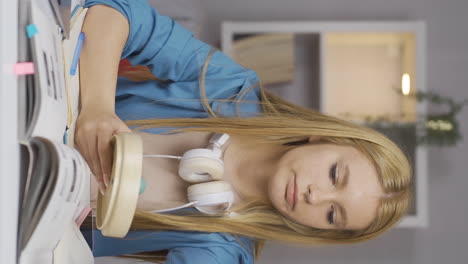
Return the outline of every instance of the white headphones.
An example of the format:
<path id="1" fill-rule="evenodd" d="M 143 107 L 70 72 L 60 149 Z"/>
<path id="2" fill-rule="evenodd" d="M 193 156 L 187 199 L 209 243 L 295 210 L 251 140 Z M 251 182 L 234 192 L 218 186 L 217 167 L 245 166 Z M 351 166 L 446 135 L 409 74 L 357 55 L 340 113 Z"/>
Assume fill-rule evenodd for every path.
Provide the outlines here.
<path id="1" fill-rule="evenodd" d="M 214 214 L 221 213 L 231 207 L 234 200 L 234 195 L 229 183 L 222 181 L 224 170 L 224 163 L 221 158 L 223 154 L 221 147 L 226 143 L 229 138 L 229 134 L 220 134 L 216 133 L 210 138 L 208 147 L 205 149 L 195 149 L 187 151 L 182 157 L 163 155 L 146 155 L 143 157 L 156 157 L 175 158 L 180 159 L 179 168 L 178 172 L 180 177 L 186 181 L 192 183 L 198 183 L 188 187 L 187 191 L 189 203 L 180 207 L 153 211 L 150 212 L 166 212 L 194 205 L 195 208 L 204 213 L 209 214 Z M 226 205 L 225 208 L 219 207 L 221 205 Z"/>
<path id="2" fill-rule="evenodd" d="M 208 214 L 216 214 L 223 213 L 231 207 L 234 201 L 234 194 L 230 184 L 222 180 L 224 171 L 224 163 L 221 158 L 223 154 L 221 148 L 229 139 L 229 135 L 216 133 L 210 138 L 208 147 L 204 149 L 195 149 L 187 151 L 182 157 L 165 155 L 143 155 L 143 145 L 141 137 L 135 133 L 122 133 L 114 136 L 111 141 L 114 145 L 114 160 L 112 174 L 109 185 L 104 195 L 98 193 L 97 214 L 97 226 L 105 236 L 124 237 L 128 232 L 135 212 L 141 185 L 145 185 L 142 177 L 142 165 L 144 157 L 155 157 L 180 159 L 179 168 L 179 176 L 186 181 L 194 184 L 188 187 L 187 191 L 189 203 L 178 207 L 160 210 L 150 211 L 156 213 L 165 212 L 192 206 L 201 212 Z"/>

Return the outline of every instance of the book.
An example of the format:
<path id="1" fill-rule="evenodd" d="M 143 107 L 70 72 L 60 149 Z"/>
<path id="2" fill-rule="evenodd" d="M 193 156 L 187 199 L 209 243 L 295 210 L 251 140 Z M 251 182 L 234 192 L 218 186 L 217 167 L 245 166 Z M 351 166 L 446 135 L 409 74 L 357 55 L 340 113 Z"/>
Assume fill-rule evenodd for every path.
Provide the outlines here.
<path id="1" fill-rule="evenodd" d="M 67 95 L 65 89 L 65 75 L 63 65 L 64 61 L 62 49 L 62 35 L 61 30 L 54 20 L 51 8 L 47 1 L 29 1 L 29 8 L 30 24 L 36 28 L 37 32 L 29 38 L 29 44 L 32 61 L 34 65 L 34 75 L 28 76 L 26 92 L 23 98 L 19 97 L 18 108 L 24 112 L 18 116 L 19 130 L 19 139 L 24 141 L 35 136 L 41 136 L 57 140 L 62 140 L 67 124 L 67 105 Z"/>
<path id="2" fill-rule="evenodd" d="M 72 224 L 78 227 L 75 222 L 80 216 L 82 211 L 89 206 L 90 187 L 89 182 L 91 173 L 85 161 L 78 151 L 60 142 L 41 137 L 33 137 L 27 146 L 28 151 L 29 169 L 27 173 L 24 195 L 20 207 L 20 217 L 18 237 L 20 253 L 20 264 L 37 263 L 35 256 L 43 256 L 44 261 L 38 263 L 53 263 L 53 253 Z M 86 254 L 91 252 L 85 241 L 81 248 L 87 248 Z"/>

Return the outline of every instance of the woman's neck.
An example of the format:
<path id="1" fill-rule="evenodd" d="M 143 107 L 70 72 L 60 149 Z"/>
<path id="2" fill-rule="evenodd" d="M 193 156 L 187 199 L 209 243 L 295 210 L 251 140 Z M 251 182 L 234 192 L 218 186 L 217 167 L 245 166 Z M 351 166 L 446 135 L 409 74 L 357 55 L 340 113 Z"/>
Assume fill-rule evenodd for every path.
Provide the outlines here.
<path id="1" fill-rule="evenodd" d="M 225 178 L 230 182 L 243 200 L 252 199 L 257 199 L 268 200 L 268 187 L 269 179 L 277 170 L 277 165 L 279 160 L 284 153 L 288 151 L 291 147 L 279 146 L 274 146 L 265 144 L 252 146 L 247 146 L 237 139 L 232 137 L 231 138 L 224 154 L 225 173 Z"/>
<path id="2" fill-rule="evenodd" d="M 269 178 L 276 172 L 278 162 L 282 155 L 292 147 L 264 145 L 247 146 L 238 138 L 232 136 L 222 147 L 224 164 L 224 180 L 230 183 L 238 196 L 236 200 L 240 203 L 252 198 L 268 199 L 268 186 Z M 173 155 L 182 156 L 186 151 L 197 148 L 206 148 L 212 135 L 210 132 L 187 132 L 170 135 L 161 135 L 148 133 L 137 131 L 143 138 L 144 145 L 144 154 L 159 155 Z"/>
<path id="3" fill-rule="evenodd" d="M 133 133 L 139 134 L 142 138 L 144 145 L 144 154 L 157 155 L 172 155 L 181 156 L 187 151 L 192 149 L 201 148 L 206 148 L 212 133 L 208 132 L 191 132 L 181 133 L 169 135 L 161 135 L 137 131 Z"/>

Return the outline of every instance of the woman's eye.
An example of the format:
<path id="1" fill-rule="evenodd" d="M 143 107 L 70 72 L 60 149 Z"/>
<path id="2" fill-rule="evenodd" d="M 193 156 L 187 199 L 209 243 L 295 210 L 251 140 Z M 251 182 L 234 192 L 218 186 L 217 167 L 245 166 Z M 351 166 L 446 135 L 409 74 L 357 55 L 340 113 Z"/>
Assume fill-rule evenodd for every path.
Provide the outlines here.
<path id="1" fill-rule="evenodd" d="M 331 223 L 332 225 L 335 224 L 335 210 L 333 205 L 332 205 L 329 212 L 327 214 L 327 219 L 330 225 Z"/>
<path id="2" fill-rule="evenodd" d="M 330 170 L 330 178 L 334 186 L 335 184 L 336 186 L 337 172 L 337 163 L 333 164 L 333 165 Z"/>

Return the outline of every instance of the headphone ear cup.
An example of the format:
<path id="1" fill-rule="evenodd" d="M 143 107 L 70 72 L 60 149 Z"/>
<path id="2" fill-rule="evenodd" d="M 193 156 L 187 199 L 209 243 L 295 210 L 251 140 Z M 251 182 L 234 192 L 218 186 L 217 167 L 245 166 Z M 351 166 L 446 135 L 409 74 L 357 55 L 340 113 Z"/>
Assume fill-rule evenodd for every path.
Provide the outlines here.
<path id="1" fill-rule="evenodd" d="M 191 202 L 196 202 L 195 207 L 198 210 L 207 214 L 215 214 L 224 211 L 229 208 L 230 208 L 234 201 L 234 196 L 231 185 L 227 182 L 223 181 L 215 181 L 209 182 L 196 184 L 189 186 L 187 190 L 188 196 L 188 200 Z"/>
<path id="2" fill-rule="evenodd" d="M 185 153 L 181 160 L 179 164 L 179 174 L 181 178 L 188 182 L 195 183 L 208 181 L 215 180 L 219 180 L 223 178 L 224 169 L 224 165 L 223 161 L 218 158 L 211 150 L 207 149 L 195 149 L 189 151 Z"/>

